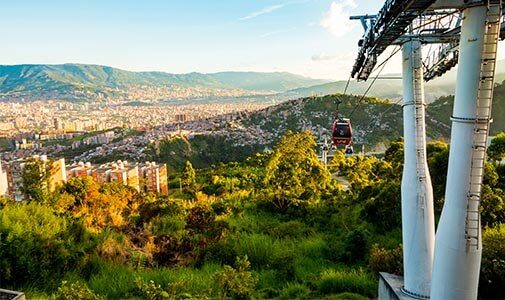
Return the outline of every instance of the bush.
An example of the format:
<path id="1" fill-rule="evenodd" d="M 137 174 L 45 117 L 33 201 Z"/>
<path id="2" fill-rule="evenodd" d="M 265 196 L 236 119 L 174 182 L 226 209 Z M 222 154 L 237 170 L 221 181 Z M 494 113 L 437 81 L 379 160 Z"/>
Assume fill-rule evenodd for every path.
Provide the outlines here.
<path id="1" fill-rule="evenodd" d="M 367 221 L 386 231 L 393 229 L 401 225 L 401 198 L 400 184 L 397 182 L 389 182 L 387 183 L 378 185 L 373 187 L 365 188 L 360 194 L 359 199 L 365 202 L 362 214 Z"/>
<path id="2" fill-rule="evenodd" d="M 486 229 L 483 233 L 483 249 L 479 290 L 480 296 L 496 299 L 503 297 L 503 288 L 505 285 L 505 226 L 503 223 L 501 226 L 490 229 Z"/>
<path id="3" fill-rule="evenodd" d="M 102 298 L 94 294 L 85 284 L 78 282 L 69 283 L 68 281 L 62 281 L 61 285 L 58 289 L 56 295 L 56 299 L 61 300 L 97 300 Z"/>
<path id="4" fill-rule="evenodd" d="M 361 269 L 355 270 L 338 270 L 330 269 L 322 272 L 318 284 L 318 290 L 322 295 L 349 292 L 361 294 L 372 298 L 376 296 L 377 286 L 377 281 Z"/>
<path id="5" fill-rule="evenodd" d="M 273 228 L 269 232 L 270 234 L 278 238 L 299 238 L 307 236 L 312 232 L 306 225 L 299 221 L 287 221 L 289 222 L 284 222 Z"/>
<path id="6" fill-rule="evenodd" d="M 162 288 L 161 285 L 157 284 L 152 280 L 148 283 L 144 282 L 141 278 L 136 278 L 135 283 L 137 287 L 145 298 L 147 300 L 154 300 L 175 299 L 175 289 L 171 289 L 170 293 Z"/>
<path id="7" fill-rule="evenodd" d="M 229 240 L 224 240 L 211 245 L 203 250 L 199 262 L 200 265 L 207 262 L 216 262 L 222 264 L 226 264 L 231 265 L 235 260 L 237 256 L 237 253 L 232 244 Z"/>
<path id="8" fill-rule="evenodd" d="M 0 210 L 0 278 L 3 285 L 21 285 L 28 283 L 34 286 L 42 286 L 60 277 L 66 272 L 80 266 L 85 260 L 84 253 L 87 249 L 87 237 L 84 231 L 80 230 L 79 226 L 69 226 L 65 218 L 56 216 L 50 208 L 34 203 L 24 205 L 10 205 Z"/>
<path id="9" fill-rule="evenodd" d="M 308 287 L 302 284 L 298 283 L 288 283 L 288 285 L 281 291 L 279 296 L 278 299 L 287 299 L 285 300 L 294 299 L 310 299 L 310 295 L 311 291 Z"/>
<path id="10" fill-rule="evenodd" d="M 258 281 L 249 270 L 250 264 L 246 256 L 244 257 L 237 257 L 235 268 L 226 265 L 223 270 L 217 272 L 212 276 L 219 288 L 219 294 L 221 299 L 226 299 L 230 296 L 233 298 L 249 298 L 253 291 Z"/>
<path id="11" fill-rule="evenodd" d="M 342 255 L 342 258 L 346 261 L 352 264 L 363 260 L 368 253 L 369 247 L 369 242 L 368 233 L 365 231 L 360 229 L 356 229 L 347 234 L 345 240 L 345 244 Z"/>
<path id="12" fill-rule="evenodd" d="M 387 272 L 392 274 L 401 275 L 403 274 L 403 250 L 401 245 L 394 249 L 388 250 L 380 247 L 376 244 L 374 244 L 371 249 L 370 253 L 369 262 L 369 268 L 375 273 L 383 272 Z"/>

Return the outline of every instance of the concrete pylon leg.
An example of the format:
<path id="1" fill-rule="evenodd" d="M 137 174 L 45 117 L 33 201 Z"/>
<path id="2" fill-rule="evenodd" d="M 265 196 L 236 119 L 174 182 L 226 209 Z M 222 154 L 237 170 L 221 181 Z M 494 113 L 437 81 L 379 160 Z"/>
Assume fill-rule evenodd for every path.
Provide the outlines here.
<path id="1" fill-rule="evenodd" d="M 424 114 L 425 107 L 423 85 L 422 67 L 421 44 L 417 38 L 403 44 L 403 105 L 404 127 L 404 164 L 401 189 L 402 205 L 402 229 L 404 261 L 404 292 L 411 295 L 424 298 L 429 296 L 430 291 L 435 232 L 434 225 L 433 194 L 431 180 L 426 159 L 425 121 Z"/>
<path id="2" fill-rule="evenodd" d="M 482 249 L 481 245 L 476 249 L 467 249 L 465 228 L 472 155 L 472 146 L 480 77 L 481 60 L 483 52 L 487 6 L 479 6 L 465 9 L 463 15 L 464 16 L 461 30 L 459 60 L 454 106 L 452 120 L 451 144 L 446 187 L 445 202 L 437 231 L 433 272 L 433 282 L 431 292 L 431 299 L 437 300 L 466 299 L 477 299 L 478 283 Z"/>

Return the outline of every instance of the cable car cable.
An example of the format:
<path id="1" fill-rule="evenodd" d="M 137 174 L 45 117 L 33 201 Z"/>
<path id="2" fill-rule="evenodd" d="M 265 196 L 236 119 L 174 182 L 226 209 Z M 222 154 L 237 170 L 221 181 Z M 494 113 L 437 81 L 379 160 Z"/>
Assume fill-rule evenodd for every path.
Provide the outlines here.
<path id="1" fill-rule="evenodd" d="M 358 101 L 358 102 L 354 108 L 349 115 L 349 119 L 361 104 L 367 94 L 373 86 L 376 81 L 385 67 L 387 63 L 395 54 L 401 50 L 401 48 L 397 46 L 397 49 L 391 53 L 392 54 L 374 69 L 381 68 L 368 87 Z"/>

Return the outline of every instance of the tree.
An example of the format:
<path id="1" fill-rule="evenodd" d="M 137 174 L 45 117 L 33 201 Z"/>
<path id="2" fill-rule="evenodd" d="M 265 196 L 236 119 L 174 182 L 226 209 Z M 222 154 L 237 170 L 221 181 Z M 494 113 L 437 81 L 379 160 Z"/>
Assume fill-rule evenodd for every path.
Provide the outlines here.
<path id="1" fill-rule="evenodd" d="M 330 174 L 319 160 L 315 151 L 316 143 L 311 133 L 306 131 L 305 132 L 295 133 L 288 131 L 275 148 L 274 152 L 267 165 L 266 170 L 265 183 L 273 193 L 273 203 L 281 212 L 285 212 L 289 206 L 302 200 L 307 200 L 319 194 L 326 186 L 330 178 Z"/>
<path id="2" fill-rule="evenodd" d="M 43 203 L 47 201 L 49 193 L 49 180 L 51 173 L 52 164 L 50 161 L 46 161 L 36 158 L 28 158 L 25 162 L 22 174 L 23 184 L 22 191 L 30 201 L 35 201 L 41 203 Z"/>
<path id="3" fill-rule="evenodd" d="M 388 149 L 386 150 L 384 159 L 392 164 L 395 169 L 397 173 L 401 174 L 403 168 L 404 152 L 404 141 L 403 137 L 401 137 L 391 143 Z"/>
<path id="4" fill-rule="evenodd" d="M 505 132 L 502 132 L 497 135 L 491 142 L 490 146 L 488 148 L 488 155 L 491 160 L 498 161 L 504 158 L 505 158 Z"/>
<path id="5" fill-rule="evenodd" d="M 186 161 L 183 171 L 182 170 L 181 181 L 182 187 L 184 192 L 193 195 L 195 195 L 197 191 L 196 184 L 196 173 L 191 163 L 192 162 Z"/>

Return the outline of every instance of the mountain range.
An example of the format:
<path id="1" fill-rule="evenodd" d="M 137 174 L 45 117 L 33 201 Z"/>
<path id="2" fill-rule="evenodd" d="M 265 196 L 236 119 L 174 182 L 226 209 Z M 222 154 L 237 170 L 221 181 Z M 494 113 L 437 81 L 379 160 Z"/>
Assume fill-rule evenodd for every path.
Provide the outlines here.
<path id="1" fill-rule="evenodd" d="M 38 65 L 8 65 L 0 66 L 0 100 L 25 100 L 48 99 L 77 100 L 115 99 L 146 100 L 175 99 L 188 99 L 212 97 L 223 97 L 279 93 L 298 88 L 311 86 L 328 82 L 324 80 L 313 79 L 285 72 L 270 73 L 248 72 L 224 72 L 209 74 L 198 73 L 176 74 L 157 72 L 132 72 L 106 66 L 95 65 L 75 64 L 49 65 L 42 64 Z"/>
<path id="2" fill-rule="evenodd" d="M 273 100 L 277 102 L 318 95 L 319 96 L 344 92 L 347 81 L 330 82 L 327 80 L 313 79 L 285 72 L 262 73 L 258 72 L 224 72 L 207 74 L 199 73 L 176 74 L 160 72 L 132 72 L 106 66 L 81 64 L 72 64 L 50 65 L 45 64 L 33 65 L 0 65 L 0 101 L 39 100 L 50 99 L 80 101 L 103 101 L 107 100 L 128 101 L 186 100 L 205 101 L 246 101 L 267 102 Z M 367 95 L 386 99 L 399 100 L 402 94 L 402 83 L 401 76 L 397 74 L 386 74 L 374 83 Z M 440 97 L 453 94 L 456 80 L 456 68 L 441 77 L 425 84 L 425 95 L 428 102 L 432 102 Z M 366 82 L 357 82 L 351 79 L 346 94 L 362 95 L 371 84 L 371 79 Z M 501 83 L 505 78 L 505 59 L 497 63 L 496 82 Z"/>

